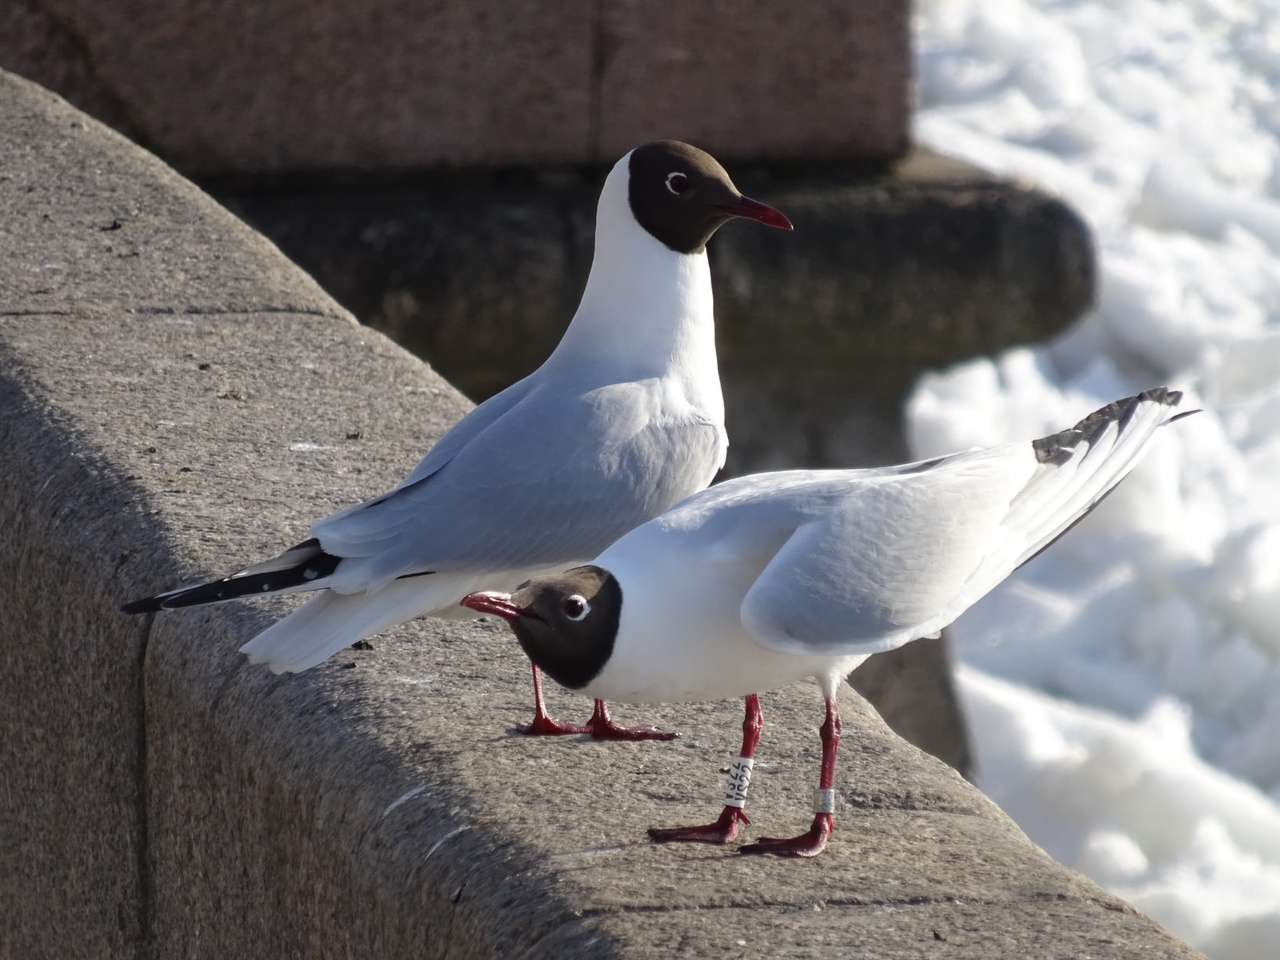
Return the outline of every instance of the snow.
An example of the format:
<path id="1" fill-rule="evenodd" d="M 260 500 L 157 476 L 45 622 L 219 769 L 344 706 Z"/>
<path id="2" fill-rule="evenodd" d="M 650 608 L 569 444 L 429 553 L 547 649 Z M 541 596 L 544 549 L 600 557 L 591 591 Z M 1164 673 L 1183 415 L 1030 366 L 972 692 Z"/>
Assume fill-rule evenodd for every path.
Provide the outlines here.
<path id="1" fill-rule="evenodd" d="M 973 609 L 955 625 L 961 694 L 975 740 L 978 784 L 1056 859 L 1089 875 L 1216 960 L 1273 957 L 1280 939 L 1280 2 L 1261 0 L 915 0 L 918 141 L 1055 193 L 1073 205 L 1093 227 L 1099 258 L 1099 297 L 1096 309 L 1058 340 L 927 375 L 907 407 L 911 444 L 920 457 L 1054 432 L 1108 401 L 1158 383 L 1174 385 L 1205 412 L 1164 430 L 1137 471 L 1082 524 Z"/>

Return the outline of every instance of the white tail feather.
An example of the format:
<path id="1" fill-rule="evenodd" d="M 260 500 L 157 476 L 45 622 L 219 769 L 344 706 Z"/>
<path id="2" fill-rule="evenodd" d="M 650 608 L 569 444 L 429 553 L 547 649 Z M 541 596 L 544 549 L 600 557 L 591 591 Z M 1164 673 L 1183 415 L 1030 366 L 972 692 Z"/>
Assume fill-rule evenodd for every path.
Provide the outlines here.
<path id="1" fill-rule="evenodd" d="M 294 611 L 259 634 L 240 649 L 253 662 L 266 664 L 274 673 L 299 672 L 317 665 L 358 640 L 419 616 L 448 609 L 475 587 L 473 576 L 433 576 L 396 580 L 374 593 L 339 594 L 331 590 L 323 590 Z"/>

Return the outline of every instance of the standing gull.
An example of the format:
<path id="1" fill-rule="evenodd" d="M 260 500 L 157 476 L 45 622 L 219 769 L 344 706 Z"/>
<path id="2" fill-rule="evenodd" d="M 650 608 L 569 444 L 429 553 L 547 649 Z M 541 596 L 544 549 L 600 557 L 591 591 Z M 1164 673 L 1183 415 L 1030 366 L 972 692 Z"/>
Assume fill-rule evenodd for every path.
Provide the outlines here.
<path id="1" fill-rule="evenodd" d="M 742 810 L 762 724 L 757 693 L 809 677 L 817 681 L 826 702 L 820 781 L 811 828 L 797 838 L 762 838 L 741 851 L 811 857 L 822 851 L 833 829 L 834 772 L 841 727 L 835 698 L 840 681 L 868 656 L 938 632 L 1020 566 L 1072 526 L 1127 475 L 1160 425 L 1173 421 L 1180 393 L 1160 387 L 1103 407 L 1066 431 L 1044 438 L 889 468 L 768 473 L 741 477 L 703 491 L 621 538 L 589 565 L 529 581 L 513 593 L 479 592 L 463 599 L 465 607 L 506 617 L 527 655 L 557 682 L 595 697 L 626 702 L 681 702 L 746 696 L 741 755 L 732 764 L 725 804 L 718 821 L 704 826 L 649 830 L 654 841 L 732 842 L 748 819 Z"/>
<path id="2" fill-rule="evenodd" d="M 714 340 L 712 290 L 705 245 L 718 228 L 734 217 L 789 231 L 791 224 L 779 211 L 741 195 L 722 166 L 706 152 L 676 141 L 659 141 L 633 149 L 611 169 L 599 198 L 594 260 L 579 307 L 557 348 L 538 370 L 480 405 L 452 427 L 396 489 L 316 522 L 307 541 L 229 577 L 128 603 L 124 612 L 140 613 L 266 594 L 317 591 L 316 596 L 242 646 L 242 652 L 278 673 L 307 670 L 356 641 L 418 616 L 457 611 L 459 598 L 482 587 L 509 584 L 586 562 L 616 538 L 709 484 L 724 462 L 727 445 Z M 590 733 L 599 738 L 667 738 L 651 729 L 614 726 L 601 700 L 587 726 L 561 723 L 545 715 L 537 665 L 533 667 L 536 715 L 524 733 Z"/>

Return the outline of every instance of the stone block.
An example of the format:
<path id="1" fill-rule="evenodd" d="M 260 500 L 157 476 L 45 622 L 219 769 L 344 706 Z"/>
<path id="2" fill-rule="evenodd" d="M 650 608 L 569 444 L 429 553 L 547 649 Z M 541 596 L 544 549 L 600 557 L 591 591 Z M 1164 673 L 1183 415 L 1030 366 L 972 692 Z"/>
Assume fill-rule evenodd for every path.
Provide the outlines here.
<path id="1" fill-rule="evenodd" d="M 910 60 L 906 28 L 908 6 L 898 0 L 826 0 L 781 13 L 769 0 L 720 0 L 713 4 L 554 2 L 370 0 L 357 4 L 320 0 L 209 3 L 205 0 L 11 0 L 0 14 L 0 65 L 43 83 L 192 175 L 252 175 L 593 162 L 654 137 L 684 136 L 733 156 L 784 157 L 833 156 L 885 162 L 905 150 Z"/>
<path id="2" fill-rule="evenodd" d="M 695 143 L 721 159 L 884 160 L 901 157 L 907 150 L 910 81 L 909 4 L 898 0 L 826 0 L 785 6 L 763 0 L 713 0 L 703 3 L 658 5 L 642 0 L 602 4 L 599 42 L 599 157 L 616 156 L 649 139 L 673 138 Z"/>

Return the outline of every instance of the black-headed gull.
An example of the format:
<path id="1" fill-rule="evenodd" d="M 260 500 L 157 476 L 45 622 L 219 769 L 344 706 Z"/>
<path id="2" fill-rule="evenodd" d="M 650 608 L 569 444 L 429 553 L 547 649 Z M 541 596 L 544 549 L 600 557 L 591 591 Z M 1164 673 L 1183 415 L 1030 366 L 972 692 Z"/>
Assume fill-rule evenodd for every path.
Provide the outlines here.
<path id="1" fill-rule="evenodd" d="M 821 771 L 812 826 L 798 838 L 763 838 L 741 851 L 810 857 L 820 853 L 833 829 L 834 769 L 841 726 L 835 696 L 839 682 L 868 656 L 936 633 L 1081 518 L 1127 474 L 1182 396 L 1159 387 L 1101 408 L 1070 429 L 1048 437 L 889 468 L 767 473 L 736 478 L 704 491 L 620 538 L 589 565 L 528 581 L 513 593 L 479 592 L 463 599 L 467 608 L 506 617 L 526 654 L 558 683 L 591 696 L 626 702 L 680 702 L 746 696 L 746 716 L 741 754 L 732 766 L 724 808 L 718 820 L 706 826 L 649 830 L 653 840 L 729 843 L 737 837 L 761 724 L 757 692 L 814 677 L 826 701 Z"/>
<path id="2" fill-rule="evenodd" d="M 579 307 L 556 350 L 536 372 L 478 406 L 446 433 L 398 488 L 317 522 L 304 543 L 226 578 L 126 604 L 124 612 L 139 613 L 267 594 L 318 591 L 316 596 L 245 644 L 241 651 L 276 672 L 307 670 L 361 638 L 422 615 L 458 610 L 458 599 L 481 587 L 507 583 L 586 562 L 622 534 L 708 485 L 724 462 L 727 445 L 714 340 L 712 289 L 705 244 L 722 224 L 739 217 L 789 231 L 791 224 L 779 211 L 741 195 L 717 160 L 688 144 L 664 140 L 638 147 L 619 160 L 607 177 L 598 204 L 595 256 Z M 535 719 L 526 733 L 590 732 L 601 737 L 654 737 L 656 730 L 613 726 L 601 701 L 587 727 L 558 723 L 546 716 L 535 665 Z"/>

